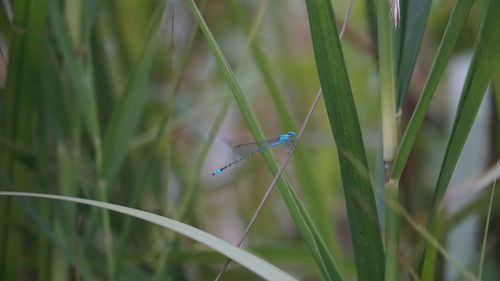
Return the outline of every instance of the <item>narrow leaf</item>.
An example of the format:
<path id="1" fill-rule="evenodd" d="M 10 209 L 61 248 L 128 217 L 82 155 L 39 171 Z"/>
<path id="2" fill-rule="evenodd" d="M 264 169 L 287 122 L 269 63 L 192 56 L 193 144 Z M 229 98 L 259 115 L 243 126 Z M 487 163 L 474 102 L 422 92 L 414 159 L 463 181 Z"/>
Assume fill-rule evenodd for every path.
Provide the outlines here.
<path id="1" fill-rule="evenodd" d="M 292 188 L 285 176 L 281 176 L 278 183 L 281 193 L 294 222 L 304 238 L 307 245 L 316 261 L 317 265 L 324 277 L 328 280 L 342 280 L 332 257 L 323 240 L 319 234 L 316 227 Z M 207 25 L 193 0 L 187 0 L 188 5 L 196 19 L 199 26 L 207 41 L 208 45 L 215 57 L 219 68 L 223 75 L 230 89 L 244 119 L 251 132 L 257 141 L 264 141 L 264 136 L 253 111 L 240 86 L 236 78 L 234 73 L 222 52 L 218 44 Z M 278 166 L 272 157 L 269 151 L 266 150 L 261 153 L 270 171 L 274 174 L 278 171 Z"/>
<path id="2" fill-rule="evenodd" d="M 127 152 L 128 144 L 138 122 L 144 107 L 144 104 L 148 96 L 147 81 L 153 63 L 155 52 L 159 42 L 161 26 L 164 21 L 165 13 L 168 1 L 163 0 L 152 17 L 151 22 L 150 29 L 146 38 L 143 49 L 136 65 L 127 83 L 125 91 L 111 117 L 110 123 L 105 135 L 103 146 L 103 177 L 108 183 L 112 181 L 123 161 Z"/>
<path id="3" fill-rule="evenodd" d="M 451 15 L 444 34 L 428 78 L 413 114 L 402 139 L 396 155 L 391 173 L 392 179 L 399 179 L 415 141 L 419 130 L 422 124 L 433 96 L 442 77 L 446 66 L 449 59 L 455 46 L 459 36 L 465 24 L 472 5 L 475 1 L 471 0 L 457 0 L 455 6 Z"/>
<path id="4" fill-rule="evenodd" d="M 362 136 L 350 85 L 336 28 L 332 7 L 329 0 L 306 0 L 315 56 L 319 77 L 331 128 L 337 145 L 343 185 L 351 231 L 359 280 L 384 280 L 384 256 L 379 222 Z"/>
<path id="5" fill-rule="evenodd" d="M 100 136 L 95 97 L 91 77 L 86 72 L 84 67 L 80 61 L 75 46 L 71 40 L 66 22 L 64 19 L 59 2 L 55 1 L 49 1 L 49 20 L 53 34 L 56 49 L 58 49 L 64 60 L 66 72 L 69 78 L 72 91 L 78 102 L 77 112 L 83 116 L 84 123 L 87 130 L 93 141 L 99 140 Z"/>
<path id="6" fill-rule="evenodd" d="M 408 0 L 405 6 L 401 6 L 407 8 L 406 12 L 401 13 L 405 16 L 401 20 L 406 22 L 402 25 L 405 28 L 401 42 L 401 49 L 398 72 L 398 109 L 402 107 L 406 93 L 408 89 L 423 36 L 429 13 L 432 0 Z"/>
<path id="7" fill-rule="evenodd" d="M 330 223 L 330 217 L 324 215 L 327 209 L 323 194 L 316 179 L 313 174 L 312 166 L 307 156 L 307 151 L 305 151 L 304 146 L 299 143 L 295 149 L 293 161 L 297 178 L 302 188 L 301 190 L 306 204 L 310 212 L 311 216 L 319 231 L 326 236 L 325 238 L 328 245 L 332 245 L 337 244 L 335 235 Z M 274 76 L 266 55 L 262 49 L 257 36 L 250 43 L 250 47 L 258 69 L 263 79 L 283 128 L 287 130 L 297 131 L 297 125 L 291 113 L 287 108 L 283 93 L 280 89 Z M 250 25 L 240 2 L 236 0 L 231 0 L 230 3 L 234 15 L 245 32 L 249 33 L 254 30 Z M 336 245 L 333 247 L 340 250 L 340 246 Z"/>
<path id="8" fill-rule="evenodd" d="M 483 98 L 493 71 L 494 62 L 498 61 L 500 44 L 500 5 L 500 1 L 494 0 L 489 0 L 486 4 L 478 40 L 474 49 L 473 56 L 462 92 L 452 130 L 441 167 L 435 191 L 433 206 L 428 222 L 428 228 L 431 233 L 436 235 L 436 220 L 440 204 L 446 191 L 454 170 Z M 426 249 L 422 274 L 422 280 L 434 280 L 434 269 L 436 261 L 436 249 L 431 245 L 427 245 Z"/>
<path id="9" fill-rule="evenodd" d="M 272 265 L 257 257 L 245 251 L 235 247 L 220 239 L 208 233 L 196 228 L 178 221 L 140 210 L 104 202 L 73 197 L 33 193 L 13 192 L 0 192 L 0 196 L 33 197 L 50 199 L 76 203 L 101 208 L 130 216 L 167 228 L 187 237 L 199 242 L 229 257 L 263 278 L 267 280 L 296 280 L 296 279 Z"/>

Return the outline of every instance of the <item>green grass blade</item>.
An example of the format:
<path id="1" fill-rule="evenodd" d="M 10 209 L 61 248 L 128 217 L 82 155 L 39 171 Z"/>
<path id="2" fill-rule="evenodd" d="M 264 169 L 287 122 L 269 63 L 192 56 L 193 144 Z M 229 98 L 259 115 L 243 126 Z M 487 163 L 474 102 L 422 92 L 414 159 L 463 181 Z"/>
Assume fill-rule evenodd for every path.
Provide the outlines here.
<path id="1" fill-rule="evenodd" d="M 95 97 L 93 86 L 89 81 L 91 81 L 88 76 L 83 65 L 79 62 L 79 58 L 76 49 L 71 40 L 66 22 L 65 22 L 61 8 L 57 1 L 49 1 L 49 20 L 55 43 L 55 48 L 59 50 L 63 58 L 68 76 L 70 81 L 71 88 L 78 100 L 79 112 L 83 117 L 85 126 L 94 142 L 99 142 L 100 136 Z"/>
<path id="2" fill-rule="evenodd" d="M 389 1 L 377 1 L 377 7 L 378 45 L 379 73 L 381 108 L 384 170 L 384 188 L 387 200 L 398 200 L 399 183 L 390 179 L 387 175 L 392 164 L 397 146 L 398 137 L 397 134 L 396 95 L 395 90 L 394 52 L 393 48 L 395 39 L 393 30 L 394 26 L 390 13 Z M 388 206 L 386 201 L 385 214 L 385 281 L 399 280 L 398 272 L 399 234 L 399 216 L 393 209 Z"/>
<path id="3" fill-rule="evenodd" d="M 402 25 L 405 28 L 401 42 L 401 48 L 398 71 L 398 94 L 397 101 L 398 109 L 402 107 L 406 93 L 408 89 L 423 36 L 429 13 L 432 0 L 408 0 L 406 12 L 401 13 L 405 16 L 401 20 L 406 22 Z"/>
<path id="4" fill-rule="evenodd" d="M 130 216 L 167 228 L 187 237 L 199 242 L 229 257 L 263 278 L 269 280 L 296 280 L 296 279 L 272 265 L 245 251 L 235 247 L 212 235 L 196 228 L 178 221 L 140 210 L 103 202 L 73 197 L 31 193 L 13 192 L 0 192 L 0 196 L 31 197 L 65 201 L 101 208 Z"/>
<path id="5" fill-rule="evenodd" d="M 387 198 L 387 202 L 394 211 L 398 212 L 401 217 L 417 232 L 428 242 L 426 243 L 432 244 L 443 256 L 445 258 L 461 273 L 465 280 L 477 281 L 473 275 L 451 255 L 447 252 L 445 248 L 439 241 L 435 236 L 422 226 L 415 221 L 412 217 L 399 202 L 391 199 L 392 198 Z M 418 281 L 418 275 L 416 279 Z"/>
<path id="6" fill-rule="evenodd" d="M 497 113 L 493 122 L 500 122 L 500 70 L 496 72 L 495 76 L 492 80 L 492 84 L 493 90 L 496 113 Z M 500 141 L 499 137 L 497 139 L 497 146 Z M 500 68 L 500 67 L 497 66 L 497 68 Z"/>
<path id="7" fill-rule="evenodd" d="M 452 130 L 441 167 L 435 191 L 434 200 L 432 210 L 429 216 L 428 227 L 431 233 L 436 234 L 436 219 L 439 206 L 443 198 L 460 155 L 484 95 L 493 70 L 494 64 L 499 59 L 500 33 L 500 1 L 491 0 L 486 3 L 482 21 L 478 40 L 473 52 L 473 56 L 462 92 Z M 436 249 L 431 245 L 427 245 L 425 253 L 423 269 L 422 270 L 422 280 L 433 280 L 436 260 Z"/>
<path id="8" fill-rule="evenodd" d="M 27 147 L 33 159 L 30 159 L 31 167 L 16 155 L 16 150 L 6 149 L 2 143 L 0 155 L 0 173 L 3 182 L 17 182 L 21 186 L 29 186 L 40 179 L 33 175 L 36 169 L 38 148 L 37 135 L 40 129 L 39 117 L 43 95 L 39 92 L 42 77 L 40 73 L 42 68 L 43 54 L 45 20 L 47 13 L 47 1 L 30 1 L 23 0 L 14 2 L 13 11 L 5 0 L 3 4 L 12 12 L 9 17 L 9 38 L 4 38 L 9 46 L 9 50 L 6 85 L 0 96 L 0 134 L 3 142 L 13 144 L 17 147 Z M 26 247 L 26 241 L 23 237 L 25 232 L 20 226 L 30 223 L 21 217 L 22 209 L 10 200 L 2 199 L 0 203 L 0 219 L 3 223 L 0 229 L 0 280 L 18 280 L 24 277 L 20 273 L 23 268 L 24 252 L 28 250 L 38 252 L 41 258 L 47 258 L 46 246 L 42 244 L 47 239 L 42 235 L 34 234 L 30 237 L 39 243 L 31 244 L 31 248 Z M 45 280 L 41 271 L 31 276 Z M 5 57 L 0 58 L 1 70 L 7 61 Z M 40 259 L 28 261 L 41 266 Z M 7 55 L 3 51 L 1 55 Z"/>
<path id="9" fill-rule="evenodd" d="M 58 50 L 62 55 L 69 80 L 70 87 L 76 98 L 75 106 L 79 107 L 77 112 L 83 117 L 83 123 L 94 144 L 94 153 L 97 159 L 97 170 L 100 175 L 101 171 L 101 163 L 100 161 L 102 153 L 100 144 L 101 140 L 101 136 L 98 117 L 98 112 L 93 81 L 92 66 L 84 63 L 79 56 L 76 45 L 79 44 L 88 47 L 91 43 L 86 41 L 74 43 L 70 33 L 70 27 L 64 16 L 63 7 L 62 3 L 54 1 L 49 1 L 49 18 L 52 30 L 55 45 L 54 49 Z M 103 218 L 102 222 L 104 231 L 108 272 L 108 278 L 113 278 L 114 270 L 114 256 L 112 247 L 111 228 L 108 215 L 104 210 L 101 214 Z M 101 200 L 106 200 L 107 196 L 107 192 L 105 188 L 98 188 L 98 195 Z M 90 38 L 86 37 L 85 40 Z"/>
<path id="10" fill-rule="evenodd" d="M 400 218 L 398 213 L 386 203 L 385 214 L 385 245 L 386 249 L 385 270 L 385 280 L 400 280 L 399 272 L 401 271 L 399 264 L 399 247 L 400 225 Z M 399 202 L 399 188 L 397 182 L 389 181 L 390 182 L 385 184 L 385 188 L 386 200 L 391 200 L 395 202 Z"/>
<path id="11" fill-rule="evenodd" d="M 378 40 L 379 44 L 378 48 L 379 64 L 380 86 L 381 105 L 382 117 L 383 143 L 383 158 L 386 163 L 390 163 L 393 161 L 395 150 L 397 146 L 397 129 L 395 103 L 395 80 L 394 73 L 393 50 L 393 26 L 389 12 L 389 5 L 387 1 L 381 1 L 377 3 L 378 32 L 379 36 Z"/>
<path id="12" fill-rule="evenodd" d="M 464 26 L 473 3 L 473 0 L 457 0 L 454 8 L 449 20 L 432 67 L 423 90 L 411 119 L 406 129 L 397 152 L 391 174 L 392 179 L 398 179 L 400 178 L 409 155 L 414 144 L 419 130 L 422 124 L 433 96 L 442 77 L 447 64 L 461 32 Z"/>
<path id="13" fill-rule="evenodd" d="M 485 254 L 489 228 L 490 221 L 492 210 L 493 202 L 495 194 L 496 183 L 496 179 L 495 179 L 490 195 L 490 199 L 488 207 L 487 218 L 485 222 L 485 226 L 484 231 L 482 245 L 480 254 L 480 258 L 478 272 L 477 276 L 478 280 L 482 280 L 482 276 L 484 263 Z M 497 161 L 497 166 L 499 166 L 498 162 Z"/>
<path id="14" fill-rule="evenodd" d="M 19 1 L 15 3 L 14 8 L 16 12 L 15 17 L 16 21 L 14 25 L 23 27 L 23 31 L 13 31 L 9 39 L 9 59 L 7 73 L 7 78 L 5 92 L 2 93 L 2 109 L 0 117 L 0 129 L 2 133 L 2 141 L 17 146 L 31 147 L 31 139 L 26 144 L 26 139 L 18 140 L 22 134 L 31 131 L 34 123 L 30 114 L 38 103 L 40 96 L 31 94 L 40 92 L 36 91 L 41 85 L 41 77 L 40 73 L 42 60 L 40 47 L 43 46 L 44 38 L 44 29 L 47 12 L 47 1 L 40 1 L 36 2 L 26 1 Z M 7 169 L 7 173 L 11 173 L 11 160 L 15 158 L 16 151 L 10 149 L 5 153 L 1 153 L 0 159 Z M 32 136 L 23 136 L 28 138 Z"/>
<path id="15" fill-rule="evenodd" d="M 137 63 L 132 71 L 123 94 L 116 107 L 112 113 L 109 124 L 104 137 L 102 149 L 102 159 L 98 159 L 100 155 L 96 155 L 98 178 L 99 176 L 98 189 L 101 201 L 107 201 L 107 192 L 119 170 L 128 152 L 128 145 L 141 115 L 149 92 L 147 87 L 147 83 L 155 55 L 159 42 L 161 28 L 164 21 L 168 1 L 166 0 L 159 3 L 159 7 L 155 11 L 151 18 L 150 25 L 142 50 Z M 106 243 L 110 266 L 111 279 L 115 273 L 115 263 L 114 261 L 110 226 L 107 214 L 103 212 L 104 230 L 106 234 Z"/>
<path id="16" fill-rule="evenodd" d="M 179 206 L 179 211 L 178 220 L 184 221 L 190 212 L 197 208 L 194 204 L 200 192 L 200 182 L 201 170 L 204 163 L 220 128 L 229 110 L 231 103 L 231 96 L 226 96 L 222 106 L 218 112 L 210 129 L 209 134 L 201 149 L 200 153 L 197 159 L 194 167 L 194 171 L 187 186 Z M 166 265 L 170 262 L 173 257 L 175 252 L 179 247 L 179 237 L 177 235 L 169 241 L 169 250 L 163 253 L 158 260 L 153 280 L 162 280 Z"/>
<path id="17" fill-rule="evenodd" d="M 490 199 L 487 193 L 484 193 L 479 195 L 476 199 L 472 201 L 447 218 L 446 224 L 444 227 L 444 232 L 449 232 L 462 222 L 463 220 L 472 215 L 477 215 L 482 216 L 487 215 L 488 210 L 484 208 L 488 203 Z M 500 195 L 497 191 L 494 200 L 500 200 Z M 484 188 L 489 188 L 488 186 Z"/>
<path id="18" fill-rule="evenodd" d="M 398 79 L 398 73 L 401 56 L 403 49 L 404 36 L 406 29 L 407 23 L 405 19 L 407 18 L 406 14 L 407 14 L 408 0 L 399 1 L 400 9 L 400 19 L 398 27 L 394 31 L 394 51 L 395 75 Z M 396 89 L 397 91 L 397 84 Z M 398 99 L 399 101 L 399 96 Z"/>
<path id="19" fill-rule="evenodd" d="M 181 63 L 171 91 L 168 95 L 166 105 L 162 111 L 159 118 L 159 125 L 152 142 L 146 151 L 145 155 L 139 175 L 133 187 L 130 198 L 129 207 L 136 207 L 144 193 L 144 186 L 150 176 L 150 172 L 154 163 L 155 154 L 160 146 L 162 140 L 166 137 L 165 134 L 168 124 L 172 121 L 173 117 L 174 100 L 178 95 L 180 91 L 181 81 L 186 73 L 189 60 L 191 57 L 196 37 L 199 29 L 195 28 L 194 32 L 191 34 L 182 57 Z M 168 259 L 172 252 L 164 251 L 158 259 L 156 271 L 153 275 L 153 280 L 158 280 L 158 276 L 164 278 L 163 274 L 166 268 L 164 260 Z M 126 244 L 129 233 L 131 229 L 132 222 L 128 219 L 126 219 L 121 230 L 121 236 L 119 240 L 119 248 L 123 249 Z M 192 191 L 195 187 L 188 185 L 185 193 L 195 195 L 197 191 Z M 182 202 L 179 208 L 179 214 L 178 220 L 184 221 Z M 203 163 L 196 162 L 195 170 L 200 169 Z M 118 264 L 121 267 L 123 258 L 119 257 Z M 192 206 L 187 204 L 186 208 L 191 208 Z M 177 244 L 175 242 L 169 241 L 173 244 Z M 187 200 L 191 202 L 195 200 Z"/>
<path id="20" fill-rule="evenodd" d="M 316 179 L 313 174 L 310 162 L 303 146 L 299 143 L 295 149 L 293 161 L 297 178 L 302 189 L 306 205 L 310 211 L 311 217 L 317 226 L 319 231 L 323 234 L 328 245 L 335 248 L 334 254 L 340 251 L 340 247 L 336 241 L 335 234 L 331 225 L 330 217 L 324 215 L 327 211 L 326 204 Z M 277 82 L 274 77 L 266 55 L 262 49 L 257 37 L 250 42 L 250 48 L 254 58 L 257 67 L 263 79 L 283 128 L 296 132 L 298 127 L 286 105 L 283 94 L 279 87 Z M 230 0 L 231 10 L 243 30 L 250 36 L 253 35 L 249 33 L 255 30 L 250 25 L 242 7 L 238 0 Z"/>
<path id="21" fill-rule="evenodd" d="M 339 160 L 354 249 L 355 257 L 359 280 L 384 280 L 384 256 L 380 228 L 368 166 L 358 118 L 336 28 L 334 16 L 330 1 L 326 0 L 309 1 L 307 5 L 316 63 L 330 124 L 339 152 Z"/>
<path id="22" fill-rule="evenodd" d="M 257 122 L 257 118 L 252 110 L 248 101 L 245 97 L 241 88 L 237 81 L 234 73 L 222 52 L 217 42 L 208 27 L 196 5 L 192 0 L 187 1 L 191 10 L 195 17 L 197 22 L 207 41 L 209 47 L 214 55 L 218 65 L 233 95 L 246 123 L 250 130 L 250 131 L 257 141 L 261 141 L 264 140 L 264 136 Z M 267 153 L 264 153 L 261 155 L 268 156 L 266 158 L 271 154 Z M 275 167 L 276 163 L 274 163 Z"/>
<path id="23" fill-rule="evenodd" d="M 500 122 L 500 65 L 498 65 L 498 61 L 495 65 L 494 73 L 492 76 L 492 83 L 494 103 L 496 111 L 496 115 L 495 117 L 497 122 Z"/>
<path id="24" fill-rule="evenodd" d="M 161 28 L 166 12 L 167 0 L 161 2 L 159 6 L 152 17 L 150 24 L 150 29 L 145 40 L 142 51 L 127 83 L 125 91 L 111 117 L 110 123 L 106 132 L 103 143 L 103 165 L 102 163 L 103 179 L 109 184 L 112 182 L 124 160 L 127 153 L 128 145 L 143 110 L 145 102 L 148 96 L 147 82 L 159 41 Z"/>
<path id="25" fill-rule="evenodd" d="M 318 265 L 324 277 L 328 280 L 342 280 L 336 266 L 325 244 L 304 208 L 294 192 L 285 176 L 281 176 L 278 182 L 279 187 L 285 203 L 295 223 L 305 240 Z M 187 3 L 195 17 L 199 26 L 205 37 L 210 48 L 216 59 L 218 66 L 224 77 L 230 89 L 244 119 L 252 134 L 256 140 L 263 140 L 264 136 L 255 116 L 237 81 L 235 76 L 225 57 L 208 27 L 196 5 L 192 0 L 188 0 Z M 269 151 L 266 150 L 261 153 L 267 165 L 273 174 L 277 172 L 278 166 L 272 157 Z"/>

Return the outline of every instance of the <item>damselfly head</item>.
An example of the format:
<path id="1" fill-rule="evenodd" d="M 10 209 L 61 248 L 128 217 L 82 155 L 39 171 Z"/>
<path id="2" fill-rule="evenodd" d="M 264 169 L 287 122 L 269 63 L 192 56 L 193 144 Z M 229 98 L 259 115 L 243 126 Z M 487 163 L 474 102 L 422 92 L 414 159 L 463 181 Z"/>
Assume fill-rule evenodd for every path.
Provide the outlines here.
<path id="1" fill-rule="evenodd" d="M 296 133 L 292 131 L 288 132 L 287 134 L 290 138 L 290 139 L 295 137 L 296 135 Z"/>

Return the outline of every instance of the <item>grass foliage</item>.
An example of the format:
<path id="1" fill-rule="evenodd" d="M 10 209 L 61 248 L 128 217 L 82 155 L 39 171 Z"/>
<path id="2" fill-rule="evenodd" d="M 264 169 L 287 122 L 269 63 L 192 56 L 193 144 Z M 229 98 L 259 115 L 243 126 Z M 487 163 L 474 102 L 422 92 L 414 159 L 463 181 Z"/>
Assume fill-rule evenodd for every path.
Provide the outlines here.
<path id="1" fill-rule="evenodd" d="M 494 167 L 481 178 L 486 166 L 498 163 L 500 147 L 500 1 L 356 0 L 343 39 L 337 34 L 349 4 L 338 0 L 268 1 L 73 0 L 3 0 L 0 29 L 0 280 L 213 280 L 227 257 L 234 261 L 221 280 L 255 280 L 256 276 L 268 280 L 452 280 L 453 272 L 465 280 L 498 280 L 496 265 L 500 262 L 492 249 L 499 234 L 495 220 L 499 193 L 488 190 L 499 176 Z M 287 148 L 267 150 L 213 177 L 210 172 L 233 160 L 232 145 L 299 130 L 319 88 L 323 97 L 297 143 L 289 165 L 276 181 L 279 192 L 273 192 L 240 248 L 235 245 L 277 171 Z M 463 184 L 454 182 L 452 176 L 459 176 L 459 160 L 468 158 L 466 144 L 482 103 L 490 106 L 489 147 L 477 147 L 491 157 L 473 165 L 478 178 Z M 459 52 L 471 53 L 457 109 L 446 100 L 446 83 L 456 83 L 445 71 Z M 461 256 L 454 254 L 461 245 L 445 243 L 453 232 L 472 217 L 480 223 L 467 231 L 482 234 L 462 242 L 473 244 L 474 252 Z M 400 22 L 394 27 L 394 9 L 400 7 Z M 460 205 L 452 205 L 466 197 L 460 189 L 473 196 Z M 454 112 L 448 131 L 446 112 Z M 486 95 L 490 81 L 492 95 Z"/>

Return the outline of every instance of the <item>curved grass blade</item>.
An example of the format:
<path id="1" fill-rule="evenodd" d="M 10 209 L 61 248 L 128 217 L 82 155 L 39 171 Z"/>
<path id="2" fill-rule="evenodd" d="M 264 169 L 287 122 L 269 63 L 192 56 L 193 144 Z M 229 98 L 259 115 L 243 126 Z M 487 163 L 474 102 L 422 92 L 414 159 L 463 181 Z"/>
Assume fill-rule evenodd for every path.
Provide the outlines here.
<path id="1" fill-rule="evenodd" d="M 436 219 L 438 215 L 439 208 L 462 150 L 483 98 L 495 64 L 499 62 L 500 56 L 498 50 L 500 46 L 500 8 L 500 1 L 493 0 L 489 0 L 485 6 L 478 40 L 474 49 L 473 56 L 462 92 L 452 130 L 441 167 L 435 191 L 433 205 L 428 221 L 428 228 L 431 233 L 436 235 Z M 433 246 L 428 244 L 426 247 L 421 279 L 424 281 L 434 279 L 434 275 L 436 262 L 436 250 Z"/>
<path id="2" fill-rule="evenodd" d="M 340 275 L 334 262 L 330 254 L 316 228 L 285 176 L 281 176 L 278 182 L 279 187 L 285 203 L 297 227 L 304 239 L 316 261 L 317 265 L 325 278 L 328 280 L 341 280 Z M 211 50 L 215 57 L 220 70 L 226 80 L 236 102 L 245 121 L 256 141 L 262 141 L 264 137 L 255 115 L 241 89 L 231 68 L 193 0 L 188 0 L 187 3 L 196 19 L 199 26 L 204 35 Z M 262 151 L 262 155 L 271 173 L 274 174 L 278 171 L 278 166 L 272 157 L 269 151 Z"/>
<path id="3" fill-rule="evenodd" d="M 272 265 L 257 257 L 245 251 L 235 247 L 224 241 L 208 233 L 196 228 L 178 221 L 140 210 L 109 203 L 73 197 L 33 193 L 13 192 L 0 192 L 0 196 L 31 197 L 65 201 L 97 207 L 127 215 L 167 228 L 187 237 L 199 242 L 231 258 L 258 275 L 268 280 L 296 280 L 296 279 Z"/>
<path id="4" fill-rule="evenodd" d="M 384 280 L 384 256 L 380 228 L 368 166 L 359 123 L 339 40 L 332 8 L 330 1 L 326 0 L 306 0 L 317 69 L 331 128 L 339 151 L 339 161 L 354 249 L 357 270 L 359 280 Z"/>

